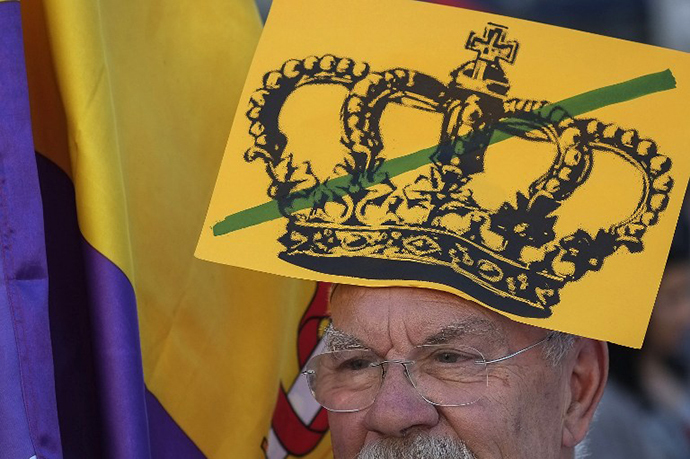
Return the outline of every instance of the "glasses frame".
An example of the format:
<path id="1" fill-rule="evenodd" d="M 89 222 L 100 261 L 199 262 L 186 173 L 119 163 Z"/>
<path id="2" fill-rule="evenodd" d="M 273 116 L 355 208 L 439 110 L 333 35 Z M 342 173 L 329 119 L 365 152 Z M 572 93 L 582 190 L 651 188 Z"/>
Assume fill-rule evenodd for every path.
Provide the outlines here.
<path id="1" fill-rule="evenodd" d="M 397 359 L 388 359 L 372 364 L 371 367 L 380 367 L 381 371 L 380 384 L 382 384 L 387 372 L 385 365 L 390 364 L 399 364 L 403 366 L 405 376 L 418 394 L 428 403 L 435 406 L 448 407 L 452 407 L 467 406 L 476 403 L 480 398 L 471 402 L 460 404 L 447 404 L 434 402 L 428 399 L 420 392 L 409 371 L 408 365 L 414 364 L 415 360 Z M 534 343 L 516 351 L 496 359 L 486 360 L 481 352 L 469 346 L 467 347 L 477 352 L 485 360 L 481 361 L 478 360 L 474 363 L 486 365 L 502 362 L 524 353 L 540 345 L 549 340 L 551 335 L 549 335 Z M 370 407 L 375 401 L 381 386 L 379 384 L 376 394 L 369 405 L 355 409 L 335 409 L 329 408 L 319 403 L 322 407 L 331 412 L 342 413 L 348 413 L 361 411 Z M 305 376 L 310 391 L 312 395 L 316 400 L 315 392 L 312 387 L 309 376 L 316 373 L 314 370 L 305 370 L 300 373 Z M 324 353 L 338 352 L 350 350 L 366 350 L 368 349 L 353 348 L 334 351 Z M 429 347 L 438 345 L 420 345 L 419 347 Z M 487 388 L 488 386 L 488 372 L 487 374 Z"/>

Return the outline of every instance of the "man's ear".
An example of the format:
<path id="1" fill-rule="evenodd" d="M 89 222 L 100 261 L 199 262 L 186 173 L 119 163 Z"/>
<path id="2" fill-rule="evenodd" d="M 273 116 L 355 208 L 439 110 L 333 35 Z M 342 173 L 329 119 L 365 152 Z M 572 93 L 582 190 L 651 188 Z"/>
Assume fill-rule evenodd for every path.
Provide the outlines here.
<path id="1" fill-rule="evenodd" d="M 582 338 L 575 341 L 573 352 L 568 360 L 570 403 L 565 414 L 563 436 L 563 446 L 567 448 L 573 448 L 584 439 L 597 406 L 603 394 L 608 374 L 608 348 L 606 342 Z"/>

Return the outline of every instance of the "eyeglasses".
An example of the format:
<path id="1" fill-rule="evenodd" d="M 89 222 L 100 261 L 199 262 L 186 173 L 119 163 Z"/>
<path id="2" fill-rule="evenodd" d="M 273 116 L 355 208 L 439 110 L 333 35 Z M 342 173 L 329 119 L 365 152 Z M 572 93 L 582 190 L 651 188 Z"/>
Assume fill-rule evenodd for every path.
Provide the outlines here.
<path id="1" fill-rule="evenodd" d="M 468 346 L 443 344 L 433 345 L 422 345 L 415 347 L 407 360 L 384 360 L 368 349 L 350 349 L 322 353 L 311 358 L 302 373 L 306 378 L 311 391 L 317 402 L 329 411 L 338 412 L 354 412 L 362 410 L 372 405 L 386 375 L 389 364 L 401 364 L 408 379 L 424 400 L 433 405 L 448 407 L 471 405 L 483 397 L 488 389 L 488 365 L 504 361 L 523 353 L 545 342 L 548 336 L 542 340 L 508 355 L 487 361 L 478 350 Z"/>

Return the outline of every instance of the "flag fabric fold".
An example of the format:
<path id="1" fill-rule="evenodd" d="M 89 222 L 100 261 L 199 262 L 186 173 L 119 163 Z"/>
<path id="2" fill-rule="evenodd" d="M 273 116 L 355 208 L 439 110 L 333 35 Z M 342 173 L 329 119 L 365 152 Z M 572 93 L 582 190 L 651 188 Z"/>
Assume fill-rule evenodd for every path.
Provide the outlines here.
<path id="1" fill-rule="evenodd" d="M 59 459 L 61 450 L 56 408 L 48 311 L 48 278 L 44 243 L 43 222 L 36 165 L 33 152 L 19 2 L 0 2 L 0 264 L 0 456 L 11 458 L 47 457 Z"/>
<path id="2" fill-rule="evenodd" d="M 65 458 L 235 458 L 264 457 L 281 380 L 293 381 L 300 369 L 294 345 L 302 317 L 315 294 L 314 284 L 216 265 L 195 259 L 193 252 L 245 76 L 262 26 L 252 0 L 229 2 L 223 0 L 162 2 L 117 2 L 105 0 L 34 0 L 21 3 L 33 129 L 45 222 L 45 246 L 50 283 L 48 292 L 55 388 L 59 433 Z M 318 447 L 319 457 L 330 454 L 326 440 Z"/>

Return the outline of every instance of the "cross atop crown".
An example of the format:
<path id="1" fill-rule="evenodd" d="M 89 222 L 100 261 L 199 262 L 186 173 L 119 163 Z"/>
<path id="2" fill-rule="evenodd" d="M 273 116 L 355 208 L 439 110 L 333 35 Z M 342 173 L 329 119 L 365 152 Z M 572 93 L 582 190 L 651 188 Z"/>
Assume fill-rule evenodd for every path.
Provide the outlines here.
<path id="1" fill-rule="evenodd" d="M 502 60 L 510 64 L 514 63 L 519 46 L 518 41 L 506 41 L 507 27 L 492 23 L 488 23 L 484 30 L 483 36 L 480 38 L 476 32 L 471 32 L 465 45 L 466 49 L 477 52 L 477 56 L 473 73 L 472 78 L 481 80 L 485 80 L 485 74 L 486 70 L 489 66 L 500 67 L 500 61 Z"/>

